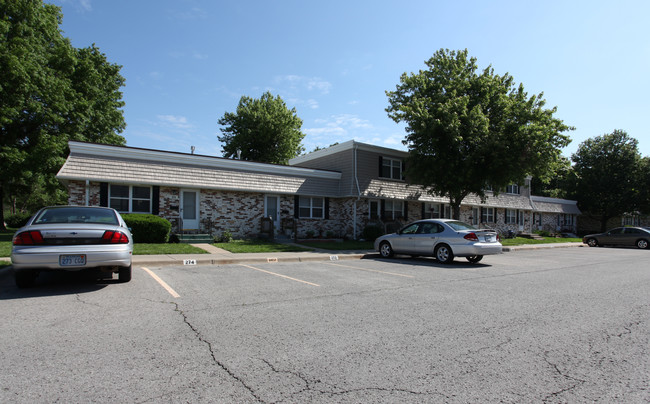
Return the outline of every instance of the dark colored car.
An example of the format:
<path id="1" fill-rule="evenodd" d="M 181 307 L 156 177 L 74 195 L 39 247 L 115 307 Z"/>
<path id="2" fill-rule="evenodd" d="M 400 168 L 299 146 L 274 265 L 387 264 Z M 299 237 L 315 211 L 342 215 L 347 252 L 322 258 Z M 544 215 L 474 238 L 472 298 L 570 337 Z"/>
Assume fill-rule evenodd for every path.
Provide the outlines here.
<path id="1" fill-rule="evenodd" d="M 80 206 L 55 206 L 41 209 L 29 221 L 26 226 L 19 229 L 14 236 L 11 258 L 15 273 L 16 284 L 20 287 L 28 287 L 32 285 L 40 271 L 82 271 L 100 269 L 107 274 L 118 273 L 119 281 L 126 282 L 131 281 L 133 243 L 131 234 L 125 222 L 118 212 L 111 208 Z"/>
<path id="2" fill-rule="evenodd" d="M 640 227 L 619 227 L 610 230 L 604 233 L 585 235 L 582 242 L 592 247 L 609 245 L 616 246 L 635 246 L 641 249 L 647 249 L 650 242 L 650 232 L 648 229 Z"/>

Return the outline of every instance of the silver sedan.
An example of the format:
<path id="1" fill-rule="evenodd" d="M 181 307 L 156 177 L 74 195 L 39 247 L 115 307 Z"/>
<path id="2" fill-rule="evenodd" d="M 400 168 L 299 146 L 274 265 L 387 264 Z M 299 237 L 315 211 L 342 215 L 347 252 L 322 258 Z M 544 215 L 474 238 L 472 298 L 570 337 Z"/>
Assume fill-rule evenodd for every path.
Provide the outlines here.
<path id="1" fill-rule="evenodd" d="M 27 225 L 19 229 L 13 237 L 11 258 L 15 273 L 16 284 L 20 287 L 28 287 L 32 285 L 40 271 L 78 271 L 98 268 L 108 273 L 118 273 L 119 281 L 126 282 L 131 281 L 133 243 L 131 234 L 125 222 L 118 212 L 111 208 L 79 206 L 56 206 L 41 209 L 28 221 Z"/>
<path id="2" fill-rule="evenodd" d="M 395 233 L 382 236 L 376 239 L 374 245 L 375 250 L 380 252 L 381 256 L 387 258 L 397 254 L 405 254 L 415 256 L 434 256 L 440 263 L 450 263 L 455 256 L 464 257 L 471 263 L 478 263 L 485 255 L 498 254 L 502 252 L 502 247 L 497 234 L 494 230 L 479 230 L 466 223 L 451 219 L 425 219 L 408 224 Z"/>

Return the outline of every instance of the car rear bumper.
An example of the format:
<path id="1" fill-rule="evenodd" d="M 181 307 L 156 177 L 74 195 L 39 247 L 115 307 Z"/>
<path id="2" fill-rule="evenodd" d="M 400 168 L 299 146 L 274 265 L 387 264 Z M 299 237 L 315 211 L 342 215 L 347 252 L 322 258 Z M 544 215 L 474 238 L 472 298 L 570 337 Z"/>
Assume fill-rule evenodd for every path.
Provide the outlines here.
<path id="1" fill-rule="evenodd" d="M 499 243 L 476 243 L 472 244 L 464 245 L 459 245 L 453 246 L 453 251 L 455 256 L 463 257 L 479 255 L 493 255 L 502 253 L 502 245 Z"/>
<path id="2" fill-rule="evenodd" d="M 30 247 L 15 249 L 11 253 L 12 266 L 17 269 L 36 269 L 47 270 L 78 271 L 88 268 L 93 268 L 109 266 L 127 267 L 131 265 L 132 259 L 132 252 L 129 245 L 99 245 L 95 246 L 73 247 L 63 250 L 59 248 L 47 247 Z M 77 266 L 61 266 L 59 262 L 62 255 L 85 255 L 85 265 Z"/>

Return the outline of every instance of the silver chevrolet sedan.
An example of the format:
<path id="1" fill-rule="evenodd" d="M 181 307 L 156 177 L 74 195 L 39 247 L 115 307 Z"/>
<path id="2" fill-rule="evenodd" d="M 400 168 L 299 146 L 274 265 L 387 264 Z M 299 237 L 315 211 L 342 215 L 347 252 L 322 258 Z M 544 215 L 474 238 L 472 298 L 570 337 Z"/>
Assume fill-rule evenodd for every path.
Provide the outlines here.
<path id="1" fill-rule="evenodd" d="M 433 256 L 441 263 L 451 263 L 455 256 L 464 257 L 471 263 L 477 263 L 486 255 L 498 254 L 502 253 L 502 245 L 495 230 L 480 230 L 466 223 L 451 219 L 424 219 L 406 225 L 397 232 L 379 237 L 375 241 L 374 246 L 375 250 L 380 252 L 381 256 L 387 258 L 397 254 L 403 254 L 415 256 Z"/>
<path id="2" fill-rule="evenodd" d="M 11 257 L 17 287 L 28 287 L 33 284 L 40 271 L 79 271 L 91 269 L 99 269 L 110 274 L 117 273 L 121 282 L 131 281 L 133 243 L 131 234 L 125 222 L 118 212 L 111 208 L 79 206 L 55 206 L 41 209 L 31 218 L 25 226 L 17 230 L 13 238 Z"/>

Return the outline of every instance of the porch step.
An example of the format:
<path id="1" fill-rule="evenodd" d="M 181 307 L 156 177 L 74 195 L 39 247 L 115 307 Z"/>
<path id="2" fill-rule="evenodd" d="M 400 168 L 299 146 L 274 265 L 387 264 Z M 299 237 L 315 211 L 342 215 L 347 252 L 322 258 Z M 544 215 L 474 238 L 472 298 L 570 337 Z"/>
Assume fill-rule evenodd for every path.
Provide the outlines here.
<path id="1" fill-rule="evenodd" d="M 201 243 L 206 243 L 210 244 L 214 241 L 212 236 L 208 234 L 175 234 L 178 238 L 179 242 L 184 243 L 192 244 Z"/>

